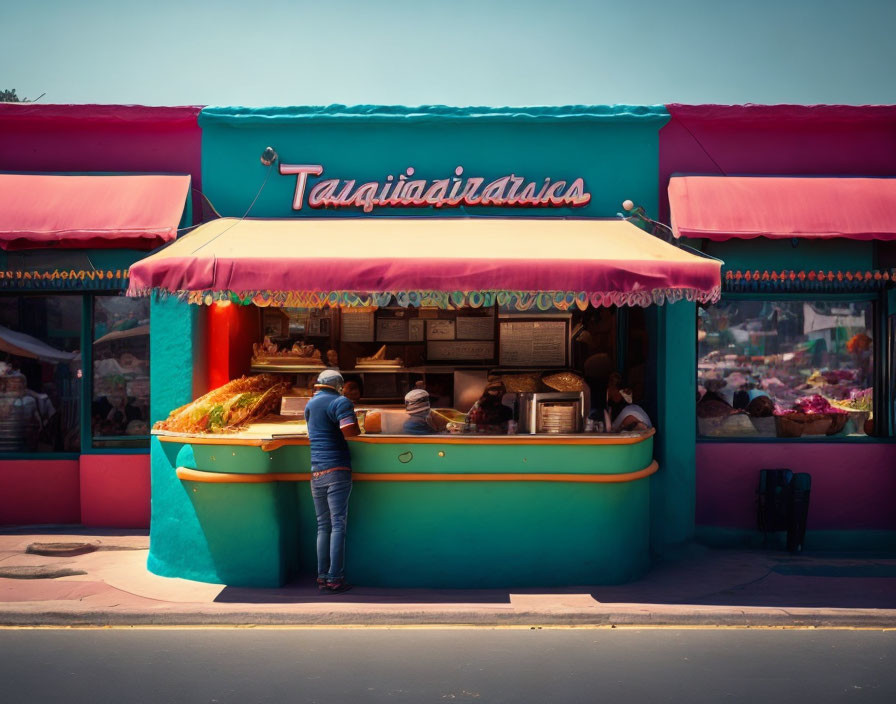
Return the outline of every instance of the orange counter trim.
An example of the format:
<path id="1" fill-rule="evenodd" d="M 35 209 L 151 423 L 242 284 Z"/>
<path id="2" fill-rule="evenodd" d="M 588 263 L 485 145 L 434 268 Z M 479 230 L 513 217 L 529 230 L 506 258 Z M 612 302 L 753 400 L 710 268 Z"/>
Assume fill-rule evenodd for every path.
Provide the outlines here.
<path id="1" fill-rule="evenodd" d="M 630 445 L 639 443 L 655 435 L 655 429 L 651 428 L 637 435 L 610 437 L 598 434 L 566 435 L 562 436 L 542 435 L 442 435 L 416 436 L 365 434 L 351 438 L 348 442 L 356 442 L 372 444 L 387 444 L 430 445 L 434 444 L 455 445 L 516 445 L 520 446 L 541 445 L 590 445 L 594 446 L 613 445 Z M 222 435 L 218 437 L 201 436 L 196 437 L 170 436 L 158 435 L 159 441 L 186 444 L 231 446 L 252 446 L 259 447 L 264 451 L 273 451 L 285 446 L 304 446 L 309 444 L 307 437 L 294 437 L 278 439 L 242 438 L 235 436 Z"/>
<path id="2" fill-rule="evenodd" d="M 653 427 L 637 435 L 608 437 L 600 434 L 554 435 L 547 434 L 533 435 L 449 435 L 405 436 L 366 434 L 351 438 L 350 442 L 357 442 L 379 444 L 452 444 L 479 445 L 626 445 L 635 444 L 653 436 L 656 432 Z"/>
<path id="3" fill-rule="evenodd" d="M 203 445 L 214 445 L 255 446 L 260 447 L 265 443 L 270 441 L 260 438 L 244 438 L 223 436 L 217 437 L 203 437 L 199 436 L 195 437 L 157 435 L 158 441 L 173 443 Z M 301 441 L 295 442 L 292 444 L 302 444 Z M 303 444 L 307 444 L 307 439 L 305 439 Z"/>
<path id="4" fill-rule="evenodd" d="M 656 473 L 660 467 L 654 459 L 649 466 L 636 472 L 617 474 L 524 473 L 353 473 L 353 481 L 524 481 L 590 483 L 620 483 L 638 480 Z M 223 473 L 203 471 L 178 466 L 175 473 L 179 479 L 204 483 L 228 484 L 237 483 L 267 483 L 283 481 L 310 481 L 310 473 L 277 473 L 255 474 Z"/>

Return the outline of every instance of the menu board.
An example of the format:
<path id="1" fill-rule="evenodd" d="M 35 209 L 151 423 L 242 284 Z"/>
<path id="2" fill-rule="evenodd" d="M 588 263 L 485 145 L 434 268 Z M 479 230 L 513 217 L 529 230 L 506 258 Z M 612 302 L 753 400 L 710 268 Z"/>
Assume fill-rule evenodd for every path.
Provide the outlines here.
<path id="1" fill-rule="evenodd" d="M 429 320 L 426 325 L 427 329 L 427 340 L 451 340 L 455 339 L 455 321 L 448 319 L 438 319 L 436 320 Z"/>
<path id="2" fill-rule="evenodd" d="M 458 317 L 456 320 L 456 335 L 458 339 L 481 340 L 490 340 L 494 339 L 494 317 L 489 316 L 487 317 Z"/>
<path id="3" fill-rule="evenodd" d="M 374 341 L 374 311 L 362 309 L 343 309 L 341 312 L 341 340 L 349 342 L 367 342 Z"/>
<path id="4" fill-rule="evenodd" d="M 488 341 L 430 340 L 427 344 L 427 361 L 455 360 L 464 361 L 486 361 L 494 358 L 494 341 Z"/>
<path id="5" fill-rule="evenodd" d="M 403 318 L 379 318 L 376 322 L 376 337 L 377 341 L 390 342 L 403 342 L 408 340 L 408 320 Z"/>
<path id="6" fill-rule="evenodd" d="M 567 321 L 508 321 L 500 323 L 499 365 L 506 366 L 539 367 L 544 366 L 565 366 L 567 362 Z"/>

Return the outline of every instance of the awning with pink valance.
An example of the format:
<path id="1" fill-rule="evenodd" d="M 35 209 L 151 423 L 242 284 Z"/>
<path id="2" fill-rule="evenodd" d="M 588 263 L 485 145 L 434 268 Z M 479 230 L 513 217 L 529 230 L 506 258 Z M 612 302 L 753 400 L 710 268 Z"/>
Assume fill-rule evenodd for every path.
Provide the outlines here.
<path id="1" fill-rule="evenodd" d="M 156 291 L 168 292 L 196 303 L 229 300 L 267 305 L 384 305 L 389 296 L 404 305 L 464 305 L 472 301 L 513 300 L 524 309 L 528 301 L 550 301 L 550 307 L 601 305 L 642 305 L 680 299 L 713 301 L 720 292 L 720 262 L 671 245 L 622 220 L 527 218 L 335 218 L 267 220 L 224 218 L 207 223 L 130 268 L 130 295 L 138 295 Z"/>
<path id="2" fill-rule="evenodd" d="M 701 238 L 718 241 L 736 238 L 843 238 L 861 240 L 896 240 L 896 178 L 720 176 L 678 176 L 670 178 L 669 193 L 672 229 L 676 237 Z"/>
<path id="3" fill-rule="evenodd" d="M 176 238 L 190 189 L 190 177 L 186 175 L 80 175 L 0 174 L 0 249 L 11 250 L 57 248 L 80 249 L 113 248 L 150 250 Z"/>

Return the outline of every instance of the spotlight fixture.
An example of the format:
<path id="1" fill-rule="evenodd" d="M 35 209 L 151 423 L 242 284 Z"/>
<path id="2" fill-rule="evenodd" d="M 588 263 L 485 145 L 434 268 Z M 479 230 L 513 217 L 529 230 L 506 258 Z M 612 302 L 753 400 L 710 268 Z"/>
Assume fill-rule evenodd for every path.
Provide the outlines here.
<path id="1" fill-rule="evenodd" d="M 266 166 L 271 166 L 278 158 L 278 154 L 272 147 L 268 147 L 264 149 L 264 150 L 260 158 L 261 163 Z"/>
<path id="2" fill-rule="evenodd" d="M 624 219 L 637 225 L 636 220 L 646 227 L 641 227 L 660 239 L 678 246 L 678 243 L 670 227 L 660 222 L 649 217 L 643 207 L 634 203 L 631 199 L 627 199 L 622 202 L 622 207 L 629 215 L 617 214 Z"/>

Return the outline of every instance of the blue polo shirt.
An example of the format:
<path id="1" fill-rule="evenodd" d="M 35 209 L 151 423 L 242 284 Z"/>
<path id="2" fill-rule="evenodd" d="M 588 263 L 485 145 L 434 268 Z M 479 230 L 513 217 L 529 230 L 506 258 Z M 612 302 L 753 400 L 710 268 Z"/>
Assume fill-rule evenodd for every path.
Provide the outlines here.
<path id="1" fill-rule="evenodd" d="M 357 422 L 352 401 L 328 389 L 318 390 L 307 404 L 304 412 L 309 436 L 312 471 L 321 471 L 335 467 L 352 468 L 348 444 L 340 428 Z"/>

